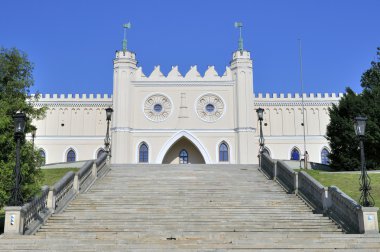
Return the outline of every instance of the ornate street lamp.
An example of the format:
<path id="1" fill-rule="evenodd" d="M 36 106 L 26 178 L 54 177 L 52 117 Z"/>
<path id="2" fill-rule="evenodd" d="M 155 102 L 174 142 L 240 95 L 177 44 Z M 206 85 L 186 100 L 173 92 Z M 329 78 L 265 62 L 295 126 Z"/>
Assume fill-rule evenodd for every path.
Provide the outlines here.
<path id="1" fill-rule="evenodd" d="M 14 170 L 15 185 L 12 191 L 12 195 L 10 201 L 10 205 L 15 206 L 19 206 L 22 204 L 21 185 L 21 180 L 20 159 L 20 153 L 21 141 L 24 136 L 25 127 L 26 121 L 26 116 L 25 114 L 21 112 L 17 112 L 13 117 L 14 121 L 14 135 L 16 142 L 16 164 Z"/>
<path id="2" fill-rule="evenodd" d="M 264 149 L 264 139 L 263 135 L 262 124 L 264 113 L 264 109 L 259 107 L 256 111 L 257 113 L 258 119 L 260 123 L 260 134 L 259 143 L 260 147 L 259 151 L 261 155 Z"/>
<path id="3" fill-rule="evenodd" d="M 105 145 L 105 150 L 108 154 L 109 156 L 110 154 L 110 145 L 109 128 L 109 123 L 110 123 L 113 111 L 113 109 L 109 107 L 109 108 L 106 109 L 106 115 L 107 125 L 107 129 L 106 136 L 104 141 Z"/>
<path id="4" fill-rule="evenodd" d="M 374 200 L 370 193 L 371 188 L 370 185 L 370 178 L 367 173 L 365 162 L 365 157 L 363 140 L 365 136 L 365 129 L 366 125 L 367 117 L 362 116 L 359 116 L 355 117 L 355 124 L 354 126 L 356 135 L 358 136 L 360 142 L 361 160 L 361 166 L 360 187 L 361 195 L 359 201 L 360 204 L 365 207 L 370 207 L 374 206 Z"/>

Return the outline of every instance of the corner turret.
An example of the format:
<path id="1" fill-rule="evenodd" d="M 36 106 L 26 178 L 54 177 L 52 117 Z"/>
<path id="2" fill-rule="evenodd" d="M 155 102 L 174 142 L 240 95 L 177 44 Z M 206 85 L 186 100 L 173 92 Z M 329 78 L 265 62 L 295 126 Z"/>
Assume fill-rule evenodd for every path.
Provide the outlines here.
<path id="1" fill-rule="evenodd" d="M 253 153 L 245 153 L 249 150 L 252 151 L 256 149 L 254 136 L 256 124 L 254 118 L 254 106 L 253 83 L 253 65 L 250 57 L 250 53 L 242 48 L 242 40 L 240 37 L 238 50 L 233 53 L 231 63 L 230 61 L 230 66 L 234 82 L 235 82 L 234 88 L 235 98 L 234 114 L 235 128 L 238 136 L 237 149 L 237 163 L 246 164 L 255 162 Z"/>

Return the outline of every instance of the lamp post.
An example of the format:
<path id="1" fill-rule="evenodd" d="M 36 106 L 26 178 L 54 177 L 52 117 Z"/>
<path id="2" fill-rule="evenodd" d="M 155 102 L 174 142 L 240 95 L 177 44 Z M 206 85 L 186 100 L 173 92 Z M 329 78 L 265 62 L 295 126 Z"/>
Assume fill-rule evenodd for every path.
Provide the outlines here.
<path id="1" fill-rule="evenodd" d="M 260 123 L 260 132 L 259 143 L 260 147 L 259 151 L 261 155 L 264 149 L 264 140 L 262 126 L 263 117 L 264 109 L 259 107 L 256 111 L 257 113 L 258 119 Z"/>
<path id="2" fill-rule="evenodd" d="M 24 136 L 25 127 L 26 121 L 26 116 L 25 114 L 21 112 L 17 112 L 13 117 L 14 121 L 14 134 L 16 142 L 16 164 L 14 170 L 15 185 L 12 191 L 12 195 L 10 201 L 10 205 L 14 206 L 18 206 L 22 204 L 21 185 L 21 181 L 20 160 L 20 153 L 21 141 Z"/>
<path id="3" fill-rule="evenodd" d="M 360 186 L 361 195 L 359 201 L 359 202 L 362 206 L 366 207 L 370 207 L 374 206 L 374 200 L 370 194 L 371 187 L 370 186 L 370 179 L 367 173 L 365 162 L 365 157 L 363 140 L 365 135 L 365 129 L 366 125 L 367 117 L 362 116 L 358 116 L 356 117 L 355 118 L 355 124 L 354 126 L 356 135 L 358 136 L 360 142 L 361 160 L 361 165 Z"/>
<path id="4" fill-rule="evenodd" d="M 106 136 L 104 141 L 105 145 L 105 150 L 110 157 L 110 145 L 109 128 L 109 123 L 110 123 L 113 111 L 113 109 L 109 107 L 109 108 L 106 109 L 106 115 L 107 125 L 107 129 Z"/>
<path id="5" fill-rule="evenodd" d="M 32 145 L 34 151 L 34 142 L 36 135 L 36 131 L 37 129 L 33 126 L 31 134 L 32 136 Z"/>

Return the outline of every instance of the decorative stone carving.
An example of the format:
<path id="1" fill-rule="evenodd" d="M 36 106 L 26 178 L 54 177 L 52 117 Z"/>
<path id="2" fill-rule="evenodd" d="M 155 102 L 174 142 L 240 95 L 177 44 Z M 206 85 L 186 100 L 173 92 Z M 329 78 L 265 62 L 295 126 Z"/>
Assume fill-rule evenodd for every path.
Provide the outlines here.
<path id="1" fill-rule="evenodd" d="M 144 113 L 147 118 L 153 121 L 159 122 L 162 121 L 166 120 L 169 116 L 171 112 L 172 106 L 172 104 L 170 100 L 167 96 L 160 94 L 154 94 L 147 98 L 144 104 Z"/>
<path id="2" fill-rule="evenodd" d="M 225 107 L 223 100 L 218 95 L 214 94 L 206 94 L 202 96 L 196 101 L 196 111 L 200 119 L 201 119 L 207 122 L 214 122 L 216 121 L 223 115 L 224 111 L 224 105 Z"/>

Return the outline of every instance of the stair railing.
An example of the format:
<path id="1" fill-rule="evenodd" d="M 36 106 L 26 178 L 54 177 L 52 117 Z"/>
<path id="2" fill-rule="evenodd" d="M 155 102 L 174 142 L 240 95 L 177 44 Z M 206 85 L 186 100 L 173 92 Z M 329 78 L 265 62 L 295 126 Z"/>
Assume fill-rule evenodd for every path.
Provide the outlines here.
<path id="1" fill-rule="evenodd" d="M 57 214 L 63 211 L 78 194 L 86 192 L 96 180 L 107 173 L 110 168 L 107 158 L 107 153 L 102 153 L 96 161 L 88 161 L 81 167 L 77 173 L 70 171 L 65 174 L 62 178 L 51 187 L 45 186 L 42 187 L 42 191 L 31 201 L 21 206 L 11 206 L 5 207 L 5 217 L 4 234 L 34 234 L 46 221 L 52 214 Z M 98 171 L 102 172 L 100 177 Z"/>
<path id="2" fill-rule="evenodd" d="M 316 180 L 304 171 L 298 172 L 298 190 L 297 194 L 311 207 L 313 208 L 315 213 L 326 213 L 328 205 L 327 204 L 327 199 L 328 193 L 326 188 Z"/>
<path id="3" fill-rule="evenodd" d="M 359 204 L 343 192 L 338 188 L 334 186 L 328 188 L 328 192 L 330 197 L 330 202 L 328 210 L 329 215 L 340 225 L 346 228 L 348 233 L 355 233 L 359 232 L 360 228 L 359 219 L 359 214 L 362 208 L 360 204 Z"/>
<path id="4" fill-rule="evenodd" d="M 47 186 L 43 186 L 41 190 L 41 195 L 39 196 L 34 197 L 30 202 L 25 204 L 21 209 L 21 211 L 23 214 L 24 218 L 23 225 L 24 231 L 25 233 L 29 233 L 29 231 L 34 229 L 34 220 L 37 219 L 44 219 L 46 215 L 47 216 L 51 213 L 47 207 L 47 200 L 49 191 L 49 187 Z"/>
<path id="5" fill-rule="evenodd" d="M 280 160 L 277 161 L 276 179 L 283 187 L 288 193 L 293 193 L 296 191 L 297 187 L 297 172 L 293 171 L 287 164 Z"/>
<path id="6" fill-rule="evenodd" d="M 48 208 L 57 213 L 61 212 L 64 208 L 75 196 L 76 195 L 76 191 L 74 185 L 74 180 L 76 176 L 74 172 L 70 171 L 69 171 L 57 182 L 50 188 L 48 200 Z"/>
<path id="7" fill-rule="evenodd" d="M 376 207 L 364 207 L 360 205 L 354 200 L 334 186 L 329 187 L 326 189 L 321 184 L 306 173 L 302 171 L 298 173 L 290 170 L 292 169 L 282 161 L 275 160 L 271 159 L 269 155 L 265 154 L 261 154 L 261 158 L 262 162 L 260 168 L 268 179 L 272 179 L 281 185 L 285 191 L 294 193 L 304 201 L 308 205 L 312 208 L 315 213 L 323 213 L 329 217 L 347 233 L 379 233 L 378 220 L 377 211 L 380 209 Z"/>
<path id="8" fill-rule="evenodd" d="M 272 160 L 268 154 L 266 153 L 262 153 L 260 158 L 261 162 L 260 168 L 269 179 L 274 179 L 276 176 L 276 161 Z"/>

